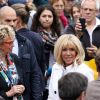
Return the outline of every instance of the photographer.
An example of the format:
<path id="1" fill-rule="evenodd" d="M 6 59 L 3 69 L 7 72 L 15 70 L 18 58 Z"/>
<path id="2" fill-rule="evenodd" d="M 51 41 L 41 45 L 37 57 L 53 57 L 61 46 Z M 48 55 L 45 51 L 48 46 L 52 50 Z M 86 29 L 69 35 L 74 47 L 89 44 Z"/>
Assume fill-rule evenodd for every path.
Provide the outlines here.
<path id="1" fill-rule="evenodd" d="M 77 21 L 73 28 L 71 30 L 73 31 L 68 32 L 68 30 L 66 30 L 66 33 L 70 33 L 76 35 L 78 35 L 83 45 L 85 52 L 85 60 L 87 61 L 93 58 L 94 58 L 94 56 L 97 50 L 100 46 L 100 38 L 99 40 L 100 34 L 99 35 L 100 29 L 100 20 L 97 18 L 96 17 L 98 9 L 99 9 L 97 3 L 98 5 L 98 1 L 90 0 L 84 0 L 81 4 L 81 13 L 82 19 L 83 17 L 86 21 L 85 26 L 86 24 L 86 29 L 85 27 L 83 31 L 82 28 L 83 23 L 82 25 L 78 19 Z M 83 34 L 80 34 L 81 33 Z"/>

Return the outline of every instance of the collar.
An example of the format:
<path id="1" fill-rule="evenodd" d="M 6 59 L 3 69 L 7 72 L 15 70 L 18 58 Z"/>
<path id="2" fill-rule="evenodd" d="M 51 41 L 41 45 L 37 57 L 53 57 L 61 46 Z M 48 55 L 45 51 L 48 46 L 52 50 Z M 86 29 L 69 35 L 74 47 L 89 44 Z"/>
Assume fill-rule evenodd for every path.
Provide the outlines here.
<path id="1" fill-rule="evenodd" d="M 25 28 L 20 28 L 22 29 L 17 30 L 17 32 L 29 31 L 29 29 Z"/>
<path id="2" fill-rule="evenodd" d="M 76 60 L 74 63 L 70 65 L 65 67 L 63 66 L 62 68 L 65 70 L 69 70 L 73 68 L 74 69 L 76 69 L 78 65 L 76 62 Z"/>

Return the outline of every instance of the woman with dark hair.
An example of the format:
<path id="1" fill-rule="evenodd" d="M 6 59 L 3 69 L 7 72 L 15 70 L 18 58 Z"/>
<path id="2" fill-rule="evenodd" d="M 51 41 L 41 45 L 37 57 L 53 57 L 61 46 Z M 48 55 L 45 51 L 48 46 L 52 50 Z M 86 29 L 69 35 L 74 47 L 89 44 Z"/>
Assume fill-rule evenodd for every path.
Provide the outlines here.
<path id="1" fill-rule="evenodd" d="M 77 34 L 75 31 L 75 25 L 77 21 L 77 19 L 78 21 L 81 16 L 81 12 L 80 9 L 81 11 L 81 6 L 80 2 L 75 2 L 72 7 L 71 11 L 71 15 L 73 20 L 72 21 L 64 30 L 64 35 L 66 32 L 66 34 L 70 33 L 68 34 L 73 34 L 77 36 L 79 39 L 80 37 L 82 32 L 79 33 L 81 34 Z"/>
<path id="2" fill-rule="evenodd" d="M 79 2 L 75 2 L 72 7 L 71 12 L 72 17 L 74 22 L 76 22 L 81 16 L 81 11 L 80 13 L 81 8 L 81 4 Z"/>
<path id="3" fill-rule="evenodd" d="M 48 69 L 49 67 L 49 69 L 46 73 L 46 77 L 44 78 L 48 79 L 50 77 L 52 65 L 53 65 L 55 61 L 53 53 L 54 46 L 56 41 L 60 35 L 60 24 L 58 20 L 58 18 L 56 14 L 54 8 L 53 10 L 52 6 L 48 5 L 42 5 L 44 6 L 40 6 L 37 10 L 36 14 L 34 16 L 32 24 L 32 28 L 31 29 L 36 32 L 40 34 L 38 35 L 40 35 L 44 45 L 44 53 L 45 61 L 46 69 Z M 44 93 L 44 97 L 43 100 L 47 100 L 48 92 L 47 94 L 48 90 L 48 85 L 46 89 L 47 89 L 46 93 Z"/>
<path id="4" fill-rule="evenodd" d="M 50 52 L 51 52 L 53 56 L 53 48 L 56 41 L 60 35 L 60 26 L 57 15 L 56 14 L 53 8 L 49 5 L 42 5 L 44 6 L 40 6 L 37 10 L 36 14 L 34 16 L 32 24 L 32 31 L 39 33 L 39 34 L 41 37 L 43 41 L 44 45 L 44 49 L 45 49 L 44 51 L 46 59 L 45 58 L 46 62 L 47 67 L 48 67 L 53 64 L 48 63 L 50 62 Z"/>

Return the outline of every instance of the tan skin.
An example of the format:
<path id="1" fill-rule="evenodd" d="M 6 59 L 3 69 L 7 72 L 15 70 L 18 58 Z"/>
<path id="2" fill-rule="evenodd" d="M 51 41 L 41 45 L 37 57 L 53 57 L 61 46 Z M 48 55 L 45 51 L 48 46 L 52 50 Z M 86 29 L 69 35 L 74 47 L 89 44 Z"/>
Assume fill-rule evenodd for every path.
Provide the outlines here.
<path id="1" fill-rule="evenodd" d="M 75 60 L 77 54 L 75 48 L 74 47 L 70 45 L 71 46 L 67 46 L 62 49 L 62 51 L 61 55 L 63 60 L 66 67 L 72 64 L 73 64 L 73 63 Z"/>

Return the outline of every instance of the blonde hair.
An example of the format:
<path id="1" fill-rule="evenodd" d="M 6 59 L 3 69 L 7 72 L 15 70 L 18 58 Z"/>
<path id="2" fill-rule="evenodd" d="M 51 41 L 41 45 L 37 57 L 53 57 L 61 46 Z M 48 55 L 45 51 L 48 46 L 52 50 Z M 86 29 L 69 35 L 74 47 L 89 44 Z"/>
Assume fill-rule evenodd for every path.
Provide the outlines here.
<path id="1" fill-rule="evenodd" d="M 7 25 L 0 25 L 0 44 L 2 44 L 4 40 L 8 37 L 10 37 L 12 39 L 16 38 L 15 37 L 15 33 L 13 28 Z"/>
<path id="2" fill-rule="evenodd" d="M 82 8 L 83 6 L 86 1 L 90 1 L 91 3 L 91 1 L 95 2 L 96 8 L 96 10 L 99 10 L 100 8 L 100 4 L 98 0 L 82 0 L 81 5 Z"/>
<path id="3" fill-rule="evenodd" d="M 60 36 L 55 45 L 54 50 L 54 56 L 56 60 L 57 63 L 63 65 L 64 64 L 63 60 L 61 56 L 62 50 L 63 48 L 67 48 L 67 46 L 71 46 L 69 45 L 73 46 L 73 47 L 75 50 L 77 54 L 76 59 L 75 57 L 76 64 L 78 59 L 80 61 L 82 62 L 84 60 L 85 54 L 84 50 L 80 41 L 77 37 L 71 34 L 66 34 L 61 36 Z"/>

